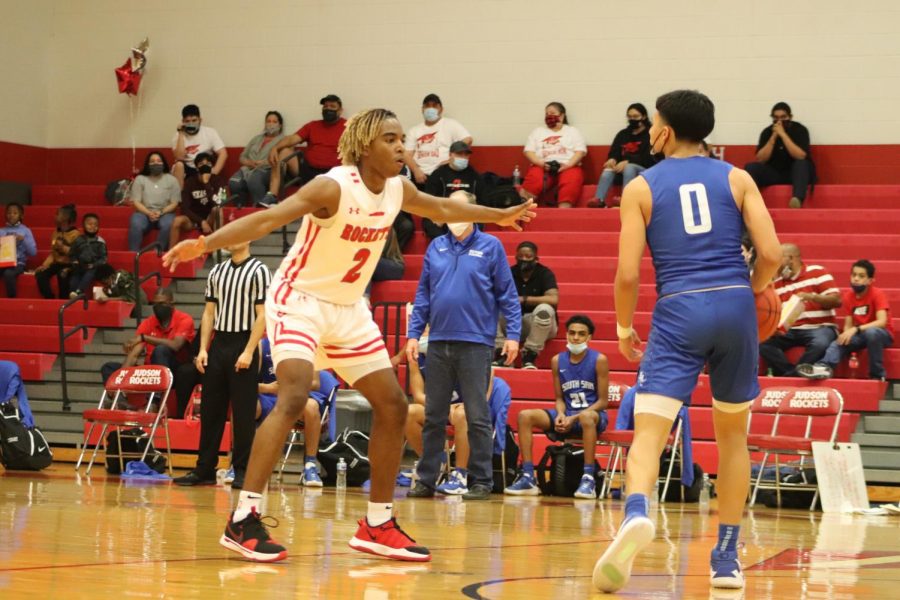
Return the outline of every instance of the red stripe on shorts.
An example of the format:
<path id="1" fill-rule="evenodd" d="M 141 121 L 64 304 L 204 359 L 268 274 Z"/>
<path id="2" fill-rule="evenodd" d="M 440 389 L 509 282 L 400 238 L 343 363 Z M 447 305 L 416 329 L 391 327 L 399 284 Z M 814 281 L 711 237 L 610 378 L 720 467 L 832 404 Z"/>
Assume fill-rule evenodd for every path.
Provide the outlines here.
<path id="1" fill-rule="evenodd" d="M 356 351 L 361 350 L 377 342 L 381 342 L 383 339 L 379 336 L 368 342 L 356 347 L 350 348 L 341 347 L 328 344 L 323 345 L 323 348 L 330 350 L 339 350 Z"/>
<path id="2" fill-rule="evenodd" d="M 293 281 L 293 277 L 291 273 L 297 265 L 309 241 L 311 233 L 311 220 L 310 222 L 310 226 L 307 226 L 304 241 L 291 263 L 284 273 L 284 280 L 288 285 L 288 289 L 284 291 L 279 301 L 277 294 L 276 299 L 279 303 L 284 304 L 286 303 L 290 290 L 290 285 Z M 279 292 L 281 291 L 281 287 L 279 287 Z"/>
<path id="3" fill-rule="evenodd" d="M 315 353 L 316 349 L 304 340 L 297 338 L 281 337 L 276 339 L 274 345 L 277 346 L 285 344 L 293 344 L 302 346 L 308 348 L 311 352 Z"/>
<path id="4" fill-rule="evenodd" d="M 329 358 L 338 359 L 351 358 L 355 357 L 368 355 L 376 353 L 386 349 L 384 345 L 382 344 L 377 347 L 369 350 L 358 352 L 353 352 L 346 354 L 334 354 L 326 352 L 326 356 Z"/>

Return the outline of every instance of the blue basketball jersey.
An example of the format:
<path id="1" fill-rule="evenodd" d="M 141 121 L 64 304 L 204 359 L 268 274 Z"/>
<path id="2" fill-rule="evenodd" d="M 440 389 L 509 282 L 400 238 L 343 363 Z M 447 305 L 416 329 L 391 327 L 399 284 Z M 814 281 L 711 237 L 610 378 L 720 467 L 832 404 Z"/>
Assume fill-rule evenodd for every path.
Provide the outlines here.
<path id="1" fill-rule="evenodd" d="M 320 383 L 319 389 L 310 391 L 310 397 L 315 400 L 321 405 L 326 401 L 334 389 L 339 387 L 339 381 L 330 371 L 322 370 L 318 372 Z"/>
<path id="2" fill-rule="evenodd" d="M 596 380 L 597 382 L 596 363 L 600 353 L 590 348 L 586 351 L 586 356 L 577 364 L 571 363 L 569 350 L 561 352 L 558 356 L 558 363 L 559 379 L 566 408 L 566 415 L 570 416 L 579 413 L 597 401 Z"/>
<path id="3" fill-rule="evenodd" d="M 277 380 L 276 379 L 270 344 L 268 337 L 263 337 L 261 341 L 262 350 L 261 359 L 261 364 L 259 382 L 267 384 L 272 383 Z"/>
<path id="4" fill-rule="evenodd" d="M 743 218 L 736 205 L 728 179 L 732 166 L 722 161 L 697 156 L 688 158 L 670 158 L 642 172 L 641 176 L 648 182 L 652 195 L 652 213 L 646 232 L 656 274 L 657 293 L 660 298 L 676 293 L 740 285 L 749 286 L 748 270 L 742 256 L 740 243 L 744 227 Z"/>

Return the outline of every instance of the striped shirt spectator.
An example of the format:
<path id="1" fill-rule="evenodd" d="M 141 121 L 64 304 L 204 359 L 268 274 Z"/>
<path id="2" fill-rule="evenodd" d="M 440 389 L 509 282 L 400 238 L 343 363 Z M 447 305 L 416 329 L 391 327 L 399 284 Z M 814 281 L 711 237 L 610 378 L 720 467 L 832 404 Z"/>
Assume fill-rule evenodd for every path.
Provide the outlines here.
<path id="1" fill-rule="evenodd" d="M 808 294 L 840 296 L 840 291 L 832 276 L 824 267 L 817 265 L 807 265 L 803 264 L 799 273 L 792 277 L 779 277 L 774 281 L 775 290 L 783 303 L 788 301 L 794 295 Z M 804 310 L 794 322 L 791 328 L 802 329 L 809 329 L 824 326 L 835 327 L 836 311 L 832 308 L 825 308 L 813 300 L 804 300 Z"/>

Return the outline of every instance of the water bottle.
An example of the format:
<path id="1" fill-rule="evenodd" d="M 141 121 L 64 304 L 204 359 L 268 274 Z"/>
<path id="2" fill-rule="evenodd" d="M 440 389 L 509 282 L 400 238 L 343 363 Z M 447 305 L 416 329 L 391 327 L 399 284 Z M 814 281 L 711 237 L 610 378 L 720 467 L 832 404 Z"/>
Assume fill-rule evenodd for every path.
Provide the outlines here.
<path id="1" fill-rule="evenodd" d="M 772 368 L 771 367 L 767 369 L 767 377 L 772 377 L 774 376 L 774 372 Z"/>
<path id="2" fill-rule="evenodd" d="M 654 509 L 658 507 L 660 491 L 659 486 L 659 481 L 657 478 L 654 482 L 654 486 L 650 498 L 650 508 Z"/>
<path id="3" fill-rule="evenodd" d="M 699 498 L 699 509 L 702 514 L 707 514 L 710 506 L 710 492 L 711 486 L 708 474 L 703 473 L 702 486 Z"/>
<path id="4" fill-rule="evenodd" d="M 345 491 L 347 487 L 347 465 L 343 458 L 340 458 L 337 464 L 336 469 L 336 487 L 337 491 Z"/>
<path id="5" fill-rule="evenodd" d="M 859 363 L 858 356 L 856 352 L 852 352 L 849 359 L 848 364 L 850 370 L 853 377 L 856 378 L 856 372 L 859 367 Z"/>
<path id="6" fill-rule="evenodd" d="M 418 475 L 417 471 L 418 465 L 419 460 L 416 460 L 413 466 L 411 480 L 411 489 L 415 488 L 418 481 Z"/>
<path id="7" fill-rule="evenodd" d="M 518 163 L 514 168 L 512 176 L 514 186 L 518 186 L 521 185 L 521 173 Z"/>

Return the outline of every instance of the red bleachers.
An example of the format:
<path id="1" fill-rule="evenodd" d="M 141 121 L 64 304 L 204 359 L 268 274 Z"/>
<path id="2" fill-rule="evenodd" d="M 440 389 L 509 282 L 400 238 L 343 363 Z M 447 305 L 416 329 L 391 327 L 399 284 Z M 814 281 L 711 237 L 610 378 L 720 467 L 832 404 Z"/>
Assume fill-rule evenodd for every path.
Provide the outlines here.
<path id="1" fill-rule="evenodd" d="M 57 326 L 51 325 L 25 325 L 3 324 L 3 331 L 4 335 L 0 337 L 0 351 L 11 352 L 27 352 L 50 353 L 59 351 L 59 331 Z M 87 339 L 82 339 L 81 334 L 70 336 L 65 342 L 65 348 L 67 352 L 79 353 L 83 351 L 85 346 L 91 342 L 96 331 L 96 328 L 89 328 Z"/>
<path id="2" fill-rule="evenodd" d="M 20 369 L 20 375 L 24 381 L 40 381 L 52 368 L 57 356 L 55 353 L 40 353 L 4 352 L 0 351 L 0 360 L 8 361 L 17 363 Z"/>
<path id="3" fill-rule="evenodd" d="M 132 309 L 133 304 L 113 300 L 103 304 L 93 301 L 88 302 L 88 309 L 81 303 L 70 306 L 64 313 L 64 323 L 68 326 L 83 324 L 95 327 L 120 327 L 126 322 Z M 60 300 L 17 299 L 4 299 L 0 316 L 0 324 L 37 325 L 45 325 L 58 322 L 58 312 L 64 301 Z"/>

